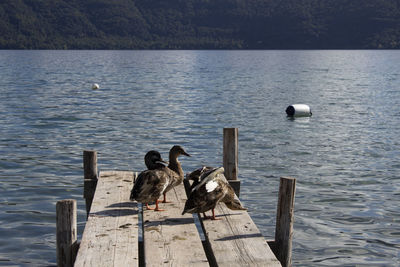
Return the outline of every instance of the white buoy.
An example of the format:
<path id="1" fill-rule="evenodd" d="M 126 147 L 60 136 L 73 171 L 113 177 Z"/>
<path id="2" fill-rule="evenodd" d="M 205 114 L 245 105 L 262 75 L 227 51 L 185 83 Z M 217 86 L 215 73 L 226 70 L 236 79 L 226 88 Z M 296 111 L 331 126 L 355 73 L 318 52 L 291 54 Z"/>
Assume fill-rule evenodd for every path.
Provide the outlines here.
<path id="1" fill-rule="evenodd" d="M 308 117 L 312 116 L 311 108 L 308 105 L 304 104 L 295 104 L 288 106 L 286 109 L 287 116 L 292 117 Z"/>
<path id="2" fill-rule="evenodd" d="M 94 90 L 99 89 L 99 85 L 96 83 L 95 82 L 92 86 L 93 91 Z"/>

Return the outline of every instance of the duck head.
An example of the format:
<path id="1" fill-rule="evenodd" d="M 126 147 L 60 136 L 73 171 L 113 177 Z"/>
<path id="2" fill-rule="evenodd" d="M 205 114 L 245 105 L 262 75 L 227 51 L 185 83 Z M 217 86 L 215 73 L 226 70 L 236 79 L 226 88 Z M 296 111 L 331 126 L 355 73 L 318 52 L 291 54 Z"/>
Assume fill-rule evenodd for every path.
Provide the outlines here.
<path id="1" fill-rule="evenodd" d="M 164 167 L 168 165 L 168 163 L 163 160 L 160 153 L 158 151 L 152 150 L 148 152 L 147 152 L 144 158 L 145 163 L 148 169 L 151 170 L 160 168 Z"/>
<path id="2" fill-rule="evenodd" d="M 170 150 L 169 155 L 170 161 L 172 157 L 173 158 L 176 158 L 180 156 L 180 155 L 184 155 L 190 157 L 190 156 L 181 146 L 177 145 L 173 146 Z"/>

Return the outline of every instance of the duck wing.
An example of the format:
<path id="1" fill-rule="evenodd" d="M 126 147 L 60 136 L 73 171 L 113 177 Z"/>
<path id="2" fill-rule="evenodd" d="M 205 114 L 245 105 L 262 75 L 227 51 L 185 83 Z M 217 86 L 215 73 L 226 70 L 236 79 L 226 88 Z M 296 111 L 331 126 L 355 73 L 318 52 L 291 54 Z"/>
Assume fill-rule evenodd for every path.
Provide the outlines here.
<path id="1" fill-rule="evenodd" d="M 162 194 L 165 190 L 170 181 L 170 177 L 165 170 L 160 170 L 147 170 L 140 173 L 135 184 L 132 189 L 130 199 L 145 203 L 156 201 Z"/>
<path id="2" fill-rule="evenodd" d="M 130 200 L 136 200 L 138 197 L 141 191 L 142 185 L 143 187 L 145 174 L 146 171 L 142 171 L 137 177 L 132 189 L 131 188 Z"/>
<path id="3" fill-rule="evenodd" d="M 165 191 L 166 192 L 170 191 L 172 188 L 178 185 L 183 182 L 183 177 L 182 177 L 177 173 L 169 168 L 165 168 L 165 172 L 169 177 L 169 182 Z"/>
<path id="4" fill-rule="evenodd" d="M 191 186 L 190 187 L 190 191 L 192 191 L 194 187 L 196 187 L 201 181 L 203 179 L 207 176 L 208 176 L 209 172 L 215 169 L 214 167 L 206 166 L 202 166 L 202 167 L 193 171 L 186 176 L 186 180 L 192 180 L 193 182 Z"/>
<path id="5" fill-rule="evenodd" d="M 205 212 L 209 210 L 214 208 L 220 200 L 224 198 L 224 197 L 227 192 L 218 176 L 213 175 L 209 175 L 202 180 L 197 186 L 195 186 L 190 194 L 188 199 L 185 204 L 185 207 L 183 213 L 198 213 Z"/>
<path id="6" fill-rule="evenodd" d="M 221 202 L 225 203 L 225 204 L 229 209 L 234 210 L 247 210 L 247 208 L 244 208 L 239 200 L 235 195 L 233 188 L 228 184 L 226 184 L 226 188 L 227 192 L 221 201 Z"/>

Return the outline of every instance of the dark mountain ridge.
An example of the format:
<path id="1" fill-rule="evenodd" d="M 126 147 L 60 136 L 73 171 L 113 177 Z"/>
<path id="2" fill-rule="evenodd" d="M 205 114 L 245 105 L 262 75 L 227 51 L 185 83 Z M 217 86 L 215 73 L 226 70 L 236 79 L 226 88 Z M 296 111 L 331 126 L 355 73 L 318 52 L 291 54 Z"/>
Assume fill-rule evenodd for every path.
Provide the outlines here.
<path id="1" fill-rule="evenodd" d="M 393 49 L 400 48 L 400 0 L 84 0 L 13 0 L 0 2 L 0 49 L 7 49 L 374 49 L 378 48 Z"/>

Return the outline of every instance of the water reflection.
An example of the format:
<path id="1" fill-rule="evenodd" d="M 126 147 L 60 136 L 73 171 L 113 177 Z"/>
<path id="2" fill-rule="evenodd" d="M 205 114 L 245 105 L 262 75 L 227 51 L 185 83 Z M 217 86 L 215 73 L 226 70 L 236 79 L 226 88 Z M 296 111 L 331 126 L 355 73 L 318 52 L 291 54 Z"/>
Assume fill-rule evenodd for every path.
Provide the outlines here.
<path id="1" fill-rule="evenodd" d="M 78 200 L 79 232 L 83 230 L 85 215 L 82 193 L 82 149 L 93 149 L 99 152 L 99 169 L 142 170 L 144 152 L 156 148 L 166 157 L 171 146 L 180 143 L 194 157 L 182 160 L 184 171 L 190 171 L 204 164 L 217 166 L 222 164 L 222 127 L 239 127 L 239 175 L 242 182 L 241 197 L 263 234 L 273 238 L 279 176 L 295 176 L 298 180 L 297 185 L 293 258 L 294 265 L 305 266 L 346 265 L 399 265 L 400 222 L 398 174 L 400 116 L 398 110 L 400 95 L 397 85 L 400 55 L 397 51 L 71 51 L 0 51 L 0 124 L 0 158 L 0 223 L 0 265 L 55 265 L 55 202 L 70 197 Z M 286 117 L 285 108 L 292 103 L 308 103 L 314 112 L 312 117 L 291 119 Z M 95 91 L 90 89 L 93 82 L 99 83 L 101 88 Z"/>

